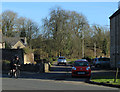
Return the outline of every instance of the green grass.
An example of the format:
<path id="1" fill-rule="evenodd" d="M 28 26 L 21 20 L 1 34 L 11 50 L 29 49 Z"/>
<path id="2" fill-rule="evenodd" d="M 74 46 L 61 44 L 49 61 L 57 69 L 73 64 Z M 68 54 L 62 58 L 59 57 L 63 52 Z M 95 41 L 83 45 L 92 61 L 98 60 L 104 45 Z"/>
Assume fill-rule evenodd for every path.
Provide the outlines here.
<path id="1" fill-rule="evenodd" d="M 10 61 L 6 60 L 3 60 L 3 63 L 6 64 L 10 64 Z"/>
<path id="2" fill-rule="evenodd" d="M 115 84 L 114 82 L 114 79 L 91 79 L 91 81 L 97 82 L 102 83 L 100 82 L 104 83 L 117 85 L 120 85 L 120 79 L 117 79 Z"/>
<path id="3" fill-rule="evenodd" d="M 69 64 L 73 64 L 74 62 L 75 61 L 79 59 L 74 58 L 72 59 L 66 59 L 67 61 L 71 61 L 69 62 L 67 63 Z"/>
<path id="4" fill-rule="evenodd" d="M 74 58 L 72 59 L 65 59 L 68 61 L 74 61 L 79 59 Z"/>
<path id="5" fill-rule="evenodd" d="M 91 77 L 91 81 L 102 83 L 101 82 L 103 83 L 116 85 L 120 85 L 120 80 L 118 75 L 118 79 L 117 79 L 115 84 L 114 82 L 114 77 L 116 76 L 112 75 L 107 76 L 109 75 L 97 75 L 93 74 L 95 75 Z"/>

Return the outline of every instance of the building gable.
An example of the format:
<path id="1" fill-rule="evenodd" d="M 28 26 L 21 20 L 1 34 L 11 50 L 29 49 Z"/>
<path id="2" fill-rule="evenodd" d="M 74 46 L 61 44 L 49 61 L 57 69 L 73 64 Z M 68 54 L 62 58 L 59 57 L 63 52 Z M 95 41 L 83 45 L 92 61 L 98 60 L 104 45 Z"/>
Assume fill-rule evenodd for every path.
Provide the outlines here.
<path id="1" fill-rule="evenodd" d="M 120 9 L 118 9 L 113 15 L 108 18 L 111 19 L 119 14 L 120 14 Z"/>
<path id="2" fill-rule="evenodd" d="M 15 49 L 20 48 L 24 48 L 26 46 L 20 41 L 19 41 L 14 45 L 11 47 Z"/>

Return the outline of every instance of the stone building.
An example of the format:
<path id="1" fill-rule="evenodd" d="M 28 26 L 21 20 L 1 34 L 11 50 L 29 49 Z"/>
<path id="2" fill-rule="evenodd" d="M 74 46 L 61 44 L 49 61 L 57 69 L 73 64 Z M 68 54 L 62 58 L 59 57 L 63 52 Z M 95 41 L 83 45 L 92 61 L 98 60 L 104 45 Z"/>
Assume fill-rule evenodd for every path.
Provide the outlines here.
<path id="1" fill-rule="evenodd" d="M 23 48 L 26 47 L 27 44 L 26 37 L 10 37 L 2 36 L 2 42 L 6 43 L 5 44 L 6 47 L 7 45 L 7 48 L 15 49 L 19 48 Z"/>
<path id="2" fill-rule="evenodd" d="M 110 51 L 111 65 L 111 67 L 115 68 L 116 67 L 120 67 L 120 6 L 117 11 L 111 16 L 110 17 L 110 41 L 111 39 Z"/>
<path id="3" fill-rule="evenodd" d="M 23 49 L 21 48 L 26 48 L 27 44 L 27 40 L 26 37 L 7 37 L 2 35 L 2 31 L 0 29 L 0 52 L 2 52 L 2 60 L 6 60 L 10 61 L 15 57 L 13 56 L 18 55 L 20 57 L 22 65 L 23 64 L 35 63 L 34 62 L 34 55 L 31 51 L 31 53 L 24 53 Z"/>

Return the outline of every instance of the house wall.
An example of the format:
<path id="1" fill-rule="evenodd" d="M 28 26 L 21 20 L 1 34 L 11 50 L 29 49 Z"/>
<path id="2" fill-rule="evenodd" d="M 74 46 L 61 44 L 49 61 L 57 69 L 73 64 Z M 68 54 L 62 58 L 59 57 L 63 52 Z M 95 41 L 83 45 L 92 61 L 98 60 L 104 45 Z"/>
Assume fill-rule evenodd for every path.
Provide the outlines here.
<path id="1" fill-rule="evenodd" d="M 0 48 L 2 48 L 2 43 L 0 43 Z"/>
<path id="2" fill-rule="evenodd" d="M 24 48 L 25 47 L 19 40 L 13 47 L 12 45 L 12 50 L 13 48 L 16 49 L 19 47 L 20 48 Z"/>
<path id="3" fill-rule="evenodd" d="M 24 64 L 34 63 L 34 54 L 32 53 L 28 53 L 30 54 L 24 54 Z"/>
<path id="4" fill-rule="evenodd" d="M 115 68 L 113 67 L 120 67 L 120 65 L 117 63 L 120 63 L 120 14 L 118 14 L 118 15 L 110 19 L 110 37 L 111 43 L 110 48 L 110 52 L 111 66 L 111 67 Z"/>
<path id="5" fill-rule="evenodd" d="M 2 47 L 3 48 L 5 48 L 5 42 L 3 42 Z"/>
<path id="6" fill-rule="evenodd" d="M 2 42 L 0 44 L 0 49 L 5 48 L 5 44 L 6 43 Z"/>

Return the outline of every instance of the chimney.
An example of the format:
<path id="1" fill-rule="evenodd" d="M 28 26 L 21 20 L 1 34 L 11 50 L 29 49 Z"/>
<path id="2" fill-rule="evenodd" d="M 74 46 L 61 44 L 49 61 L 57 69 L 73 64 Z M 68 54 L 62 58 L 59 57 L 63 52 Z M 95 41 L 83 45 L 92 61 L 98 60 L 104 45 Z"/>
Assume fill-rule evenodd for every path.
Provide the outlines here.
<path id="1" fill-rule="evenodd" d="M 120 0 L 118 3 L 118 9 L 120 9 Z"/>

